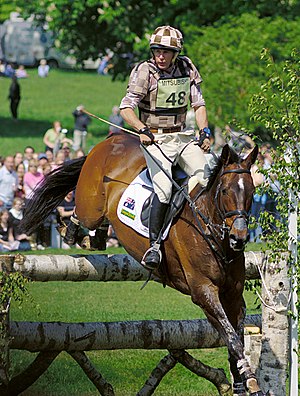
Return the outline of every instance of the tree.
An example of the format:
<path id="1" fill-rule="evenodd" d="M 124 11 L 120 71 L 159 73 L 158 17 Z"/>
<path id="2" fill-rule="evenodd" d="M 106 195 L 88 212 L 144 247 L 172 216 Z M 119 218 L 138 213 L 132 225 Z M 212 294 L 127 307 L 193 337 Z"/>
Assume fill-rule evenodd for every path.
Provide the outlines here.
<path id="1" fill-rule="evenodd" d="M 243 125 L 254 130 L 257 125 L 256 120 L 250 120 L 250 114 L 247 107 L 252 95 L 259 90 L 260 86 L 266 78 L 266 71 L 259 59 L 259 55 L 263 47 L 268 48 L 280 67 L 285 59 L 289 59 L 292 49 L 296 47 L 300 33 L 300 19 L 288 22 L 281 17 L 260 19 L 256 14 L 244 14 L 239 17 L 230 17 L 226 23 L 217 23 L 211 27 L 197 28 L 191 26 L 186 29 L 186 36 L 193 36 L 184 47 L 193 60 L 199 67 L 204 80 L 203 87 L 209 113 L 209 118 L 211 122 L 222 127 L 234 117 Z"/>
<path id="2" fill-rule="evenodd" d="M 274 216 L 274 213 L 263 212 L 260 219 L 262 228 L 269 231 L 264 237 L 268 247 L 272 252 L 272 258 L 278 260 L 278 255 L 287 252 L 291 243 L 295 244 L 299 253 L 296 235 L 290 235 L 287 222 L 290 213 L 296 212 L 299 220 L 299 207 L 295 206 L 290 199 L 291 191 L 299 200 L 300 156 L 300 88 L 299 84 L 300 78 L 300 62 L 299 51 L 293 50 L 290 59 L 285 62 L 282 68 L 278 67 L 268 50 L 264 50 L 261 57 L 267 62 L 268 80 L 262 85 L 260 93 L 253 95 L 250 105 L 250 109 L 253 120 L 264 125 L 272 134 L 276 142 L 276 147 L 273 152 L 274 162 L 270 169 L 260 171 L 265 175 L 267 182 L 262 186 L 263 191 L 276 199 L 277 209 L 280 214 L 280 218 Z M 280 182 L 280 189 L 277 194 L 270 188 L 270 183 L 275 178 Z M 290 264 L 296 265 L 291 254 L 289 260 Z M 297 229 L 298 236 L 300 231 L 300 224 L 298 220 Z M 299 267 L 294 276 L 300 277 Z"/>

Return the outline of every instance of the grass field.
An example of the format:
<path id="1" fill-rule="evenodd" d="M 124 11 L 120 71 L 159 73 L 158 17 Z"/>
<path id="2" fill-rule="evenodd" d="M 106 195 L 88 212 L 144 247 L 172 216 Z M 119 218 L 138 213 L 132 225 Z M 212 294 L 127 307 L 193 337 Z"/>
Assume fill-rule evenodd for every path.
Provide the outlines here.
<path id="1" fill-rule="evenodd" d="M 40 321 L 60 321 L 73 322 L 138 320 L 143 319 L 190 319 L 203 317 L 202 312 L 191 302 L 190 298 L 168 288 L 164 289 L 161 285 L 151 283 L 141 292 L 139 282 L 107 283 L 87 282 L 79 283 L 57 282 L 41 283 L 33 282 L 28 286 L 34 302 L 26 302 L 20 307 L 12 303 L 11 320 Z M 20 81 L 22 98 L 19 110 L 20 118 L 18 122 L 11 121 L 7 96 L 10 80 L 0 77 L 0 157 L 23 150 L 26 145 L 33 145 L 37 151 L 43 151 L 44 147 L 42 140 L 44 134 L 55 119 L 59 119 L 72 137 L 73 118 L 72 111 L 79 104 L 84 104 L 87 110 L 105 118 L 109 117 L 112 107 L 120 102 L 126 88 L 126 83 L 116 82 L 112 83 L 110 77 L 99 76 L 94 72 L 81 72 L 52 70 L 48 79 L 39 79 L 35 70 L 29 70 L 30 78 Z M 131 396 L 136 394 L 166 351 L 103 351 L 87 353 L 92 361 L 106 379 L 113 385 L 118 396 Z M 48 396 L 75 395 L 89 396 L 99 394 L 70 356 L 62 352 L 49 369 L 24 395 Z M 217 394 L 215 388 L 209 383 L 193 374 L 178 364 L 164 379 L 155 394 L 159 396 L 212 396 Z M 204 350 L 190 351 L 195 357 L 215 367 L 223 367 L 228 374 L 227 353 L 225 347 L 217 350 Z M 15 374 L 32 361 L 35 355 L 24 351 L 12 351 L 12 373 Z M 88 148 L 106 136 L 108 129 L 107 125 L 94 120 L 89 128 Z M 250 293 L 245 293 L 248 307 L 248 313 L 253 313 L 255 305 L 254 296 Z M 83 253 L 78 251 L 45 250 L 34 254 L 62 254 Z M 106 252 L 108 253 L 124 252 L 122 248 Z"/>
<path id="2" fill-rule="evenodd" d="M 19 108 L 19 122 L 14 122 L 11 118 L 9 107 L 8 93 L 10 82 L 8 78 L 0 77 L 0 135 L 1 141 L 0 156 L 13 154 L 17 151 L 23 151 L 26 144 L 31 145 L 38 151 L 44 151 L 44 145 L 42 141 L 44 133 L 50 128 L 54 120 L 60 120 L 63 126 L 69 130 L 68 137 L 73 137 L 73 121 L 72 111 L 80 104 L 84 104 L 87 110 L 107 120 L 114 105 L 119 105 L 121 98 L 125 94 L 126 82 L 112 82 L 110 76 L 100 76 L 94 71 L 78 72 L 74 71 L 52 70 L 48 78 L 38 78 L 36 69 L 30 69 L 29 78 L 19 80 L 21 88 L 21 100 Z M 104 138 L 108 131 L 108 125 L 94 119 L 89 127 L 88 142 L 88 148 L 95 144 Z"/>

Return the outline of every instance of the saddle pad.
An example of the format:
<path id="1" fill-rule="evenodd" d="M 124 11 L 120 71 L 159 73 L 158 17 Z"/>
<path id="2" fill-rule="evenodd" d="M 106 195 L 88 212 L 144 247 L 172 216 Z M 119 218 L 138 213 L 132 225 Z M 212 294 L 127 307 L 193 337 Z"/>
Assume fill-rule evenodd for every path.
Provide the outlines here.
<path id="1" fill-rule="evenodd" d="M 151 181 L 147 175 L 147 170 L 144 170 L 135 178 L 123 193 L 118 205 L 117 212 L 118 217 L 120 221 L 128 226 L 134 230 L 138 233 L 148 238 L 149 236 L 149 229 L 142 223 L 141 218 L 142 209 L 146 200 L 148 199 L 153 191 L 153 187 Z M 169 224 L 164 233 L 162 239 L 164 240 L 168 234 L 171 224 Z"/>

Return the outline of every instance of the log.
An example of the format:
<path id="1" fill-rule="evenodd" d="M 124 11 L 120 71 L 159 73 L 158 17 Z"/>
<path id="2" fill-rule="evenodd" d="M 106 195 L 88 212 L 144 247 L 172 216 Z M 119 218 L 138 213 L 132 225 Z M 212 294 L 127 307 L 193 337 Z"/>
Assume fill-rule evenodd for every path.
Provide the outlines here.
<path id="1" fill-rule="evenodd" d="M 167 320 L 112 322 L 71 323 L 55 322 L 10 322 L 11 349 L 23 349 L 33 352 L 46 350 L 49 351 L 80 351 L 126 349 L 185 349 L 208 348 L 220 347 L 225 345 L 218 333 L 205 318 L 198 320 Z M 248 315 L 246 319 L 245 323 L 251 323 L 261 327 L 261 319 L 260 315 Z"/>
<path id="2" fill-rule="evenodd" d="M 36 281 L 136 281 L 142 281 L 147 279 L 149 273 L 140 264 L 130 256 L 125 254 L 111 255 L 102 255 L 40 255 L 16 256 L 14 264 L 14 269 L 20 272 L 25 276 Z M 265 254 L 260 252 L 245 252 L 246 264 L 246 279 L 258 279 L 259 275 L 257 265 L 261 267 L 265 264 Z M 158 278 L 152 277 L 152 280 L 160 281 Z"/>

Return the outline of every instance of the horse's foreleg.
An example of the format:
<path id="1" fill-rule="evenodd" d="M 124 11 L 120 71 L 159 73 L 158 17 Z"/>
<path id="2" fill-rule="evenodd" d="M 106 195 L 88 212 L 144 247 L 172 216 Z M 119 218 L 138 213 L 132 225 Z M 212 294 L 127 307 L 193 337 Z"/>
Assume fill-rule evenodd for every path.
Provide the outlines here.
<path id="1" fill-rule="evenodd" d="M 227 346 L 229 354 L 236 361 L 238 372 L 246 388 L 250 393 L 250 395 L 257 396 L 264 396 L 258 385 L 255 375 L 252 371 L 249 364 L 244 355 L 244 347 L 240 337 L 230 322 L 224 310 L 219 298 L 219 289 L 211 283 L 210 284 L 193 286 L 191 284 L 191 293 L 192 301 L 203 309 L 209 321 L 212 323 L 224 340 Z"/>
<path id="2" fill-rule="evenodd" d="M 233 395 L 236 396 L 247 396 L 246 390 L 241 376 L 237 367 L 237 361 L 234 356 L 232 356 L 229 351 L 229 356 L 228 360 L 229 360 L 230 369 L 233 379 Z M 237 327 L 236 331 L 240 339 L 244 346 L 244 326 L 245 312 L 245 308 L 243 305 L 240 310 L 240 314 L 238 320 Z"/>

